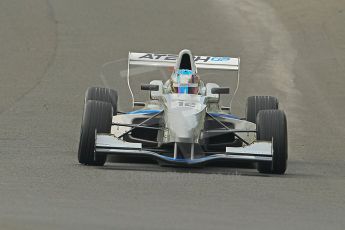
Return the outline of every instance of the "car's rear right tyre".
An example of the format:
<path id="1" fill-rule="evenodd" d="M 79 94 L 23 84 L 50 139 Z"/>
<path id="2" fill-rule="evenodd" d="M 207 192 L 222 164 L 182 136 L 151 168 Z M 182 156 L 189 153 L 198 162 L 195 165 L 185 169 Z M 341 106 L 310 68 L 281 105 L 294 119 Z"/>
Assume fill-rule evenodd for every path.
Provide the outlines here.
<path id="1" fill-rule="evenodd" d="M 79 163 L 87 165 L 101 166 L 105 164 L 106 159 L 106 155 L 97 154 L 97 155 L 94 154 L 95 146 L 95 133 L 110 133 L 111 129 L 113 113 L 112 104 L 106 102 L 90 100 L 85 103 L 84 111 L 81 128 L 78 156 Z"/>
<path id="2" fill-rule="evenodd" d="M 246 120 L 252 122 L 252 123 L 256 123 L 256 118 L 259 111 L 264 110 L 275 110 L 279 108 L 279 103 L 277 98 L 272 96 L 251 96 L 247 98 L 246 116 Z"/>
<path id="3" fill-rule="evenodd" d="M 260 173 L 284 174 L 286 170 L 287 166 L 288 150 L 287 127 L 287 123 L 286 118 L 284 111 L 280 110 L 263 110 L 258 113 L 257 118 L 257 140 L 268 141 L 272 141 L 273 147 L 273 157 L 272 162 L 260 162 L 257 164 L 257 168 Z"/>
<path id="4" fill-rule="evenodd" d="M 117 91 L 114 90 L 109 88 L 99 87 L 89 87 L 86 92 L 85 97 L 85 103 L 90 100 L 93 100 L 107 102 L 111 104 L 113 108 L 113 116 L 117 115 L 117 110 L 118 96 Z"/>

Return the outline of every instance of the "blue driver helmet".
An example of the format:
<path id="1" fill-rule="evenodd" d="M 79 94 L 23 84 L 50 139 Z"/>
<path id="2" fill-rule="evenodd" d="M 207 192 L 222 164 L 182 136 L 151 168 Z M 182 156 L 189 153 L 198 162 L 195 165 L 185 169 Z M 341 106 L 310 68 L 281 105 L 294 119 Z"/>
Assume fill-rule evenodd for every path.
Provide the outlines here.
<path id="1" fill-rule="evenodd" d="M 173 73 L 172 78 L 172 88 L 173 92 L 181 94 L 198 94 L 199 90 L 199 84 L 200 80 L 199 77 L 190 70 L 186 69 L 179 69 L 177 72 Z"/>

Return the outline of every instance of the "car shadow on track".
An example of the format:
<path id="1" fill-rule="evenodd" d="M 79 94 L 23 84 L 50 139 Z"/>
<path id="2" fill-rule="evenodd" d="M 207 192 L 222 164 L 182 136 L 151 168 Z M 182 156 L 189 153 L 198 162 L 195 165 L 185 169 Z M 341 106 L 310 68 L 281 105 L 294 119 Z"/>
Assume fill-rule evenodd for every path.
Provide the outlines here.
<path id="1" fill-rule="evenodd" d="M 129 171 L 158 172 L 156 173 L 163 172 L 186 173 L 205 174 L 217 174 L 221 175 L 244 176 L 248 176 L 280 178 L 296 178 L 300 177 L 307 178 L 318 178 L 323 177 L 323 175 L 315 174 L 309 174 L 303 173 L 299 170 L 296 170 L 300 172 L 296 173 L 287 171 L 284 175 L 267 174 L 263 174 L 259 173 L 256 169 L 255 164 L 251 163 L 233 163 L 229 162 L 225 163 L 220 162 L 216 163 L 211 163 L 203 167 L 183 167 L 163 166 L 159 165 L 156 161 L 145 158 L 140 157 L 136 158 L 130 157 L 131 158 L 122 157 L 118 158 L 110 158 L 104 166 L 97 166 L 91 167 L 101 170 L 118 170 Z M 295 165 L 300 162 L 289 162 Z M 292 170 L 296 169 L 295 166 Z"/>

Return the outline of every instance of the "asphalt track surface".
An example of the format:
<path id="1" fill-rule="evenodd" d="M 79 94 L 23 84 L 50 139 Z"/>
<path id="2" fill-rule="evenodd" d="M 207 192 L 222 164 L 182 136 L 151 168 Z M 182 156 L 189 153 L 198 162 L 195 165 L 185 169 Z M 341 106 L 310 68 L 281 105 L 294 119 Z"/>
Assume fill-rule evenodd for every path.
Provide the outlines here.
<path id="1" fill-rule="evenodd" d="M 345 163 L 344 159 L 345 113 L 344 93 L 345 79 L 345 2 L 341 0 L 320 0 L 214 1 L 165 1 L 61 0 L 35 1 L 1 0 L 0 6 L 0 229 L 255 229 L 345 229 Z M 129 94 L 121 74 L 126 68 L 127 51 L 177 53 L 184 47 L 199 55 L 229 55 L 241 57 L 241 86 L 234 104 L 234 112 L 243 116 L 246 97 L 250 95 L 276 95 L 288 117 L 289 147 L 289 163 L 286 175 L 280 176 L 260 175 L 253 168 L 214 167 L 199 169 L 162 168 L 154 164 L 107 163 L 104 168 L 80 166 L 77 161 L 77 149 L 85 88 L 95 85 L 106 85 L 119 90 L 121 110 L 129 109 Z M 216 80 L 224 85 L 229 84 L 228 78 L 224 75 Z M 142 79 L 135 78 L 134 82 L 139 83 Z"/>

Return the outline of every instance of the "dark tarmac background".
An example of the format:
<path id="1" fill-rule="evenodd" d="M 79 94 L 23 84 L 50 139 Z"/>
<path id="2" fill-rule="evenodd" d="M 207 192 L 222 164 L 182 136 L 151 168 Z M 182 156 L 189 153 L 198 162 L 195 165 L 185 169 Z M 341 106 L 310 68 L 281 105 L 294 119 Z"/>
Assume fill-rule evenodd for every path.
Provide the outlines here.
<path id="1" fill-rule="evenodd" d="M 345 133 L 345 25 L 345 0 L 298 0 L 237 1 L 233 0 L 197 1 L 168 1 L 138 0 L 134 1 L 48 0 L 25 1 L 15 0 L 1 0 L 0 6 L 0 229 L 235 229 L 344 229 L 345 197 L 344 137 Z M 77 150 L 85 89 L 90 86 L 105 84 L 119 90 L 121 110 L 129 109 L 129 93 L 121 73 L 126 70 L 127 51 L 177 53 L 184 48 L 191 49 L 195 55 L 241 56 L 241 82 L 233 112 L 243 116 L 246 97 L 252 95 L 273 95 L 278 97 L 288 117 L 289 145 L 289 163 L 286 176 L 261 175 L 251 168 L 213 167 L 202 169 L 186 169 L 162 168 L 153 164 L 108 163 L 104 168 L 84 167 L 77 163 Z M 216 80 L 224 85 L 231 84 L 225 75 Z M 143 79 L 133 78 L 134 85 Z"/>

